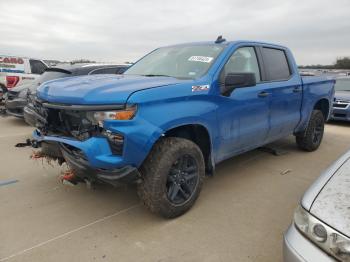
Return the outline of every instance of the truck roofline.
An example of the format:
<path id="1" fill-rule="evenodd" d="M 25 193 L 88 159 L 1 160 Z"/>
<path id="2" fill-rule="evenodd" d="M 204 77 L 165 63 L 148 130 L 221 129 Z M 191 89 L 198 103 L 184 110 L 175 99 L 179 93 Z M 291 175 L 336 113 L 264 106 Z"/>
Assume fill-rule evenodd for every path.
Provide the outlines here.
<path id="1" fill-rule="evenodd" d="M 209 45 L 228 46 L 239 45 L 243 44 L 260 45 L 266 45 L 272 47 L 280 48 L 281 49 L 285 49 L 290 50 L 285 46 L 281 45 L 272 43 L 259 41 L 249 40 L 237 40 L 233 41 L 226 41 L 219 43 L 215 43 L 215 41 L 201 41 L 197 42 L 179 43 L 180 44 L 161 46 L 164 47 L 173 47 L 178 46 L 205 45 Z"/>

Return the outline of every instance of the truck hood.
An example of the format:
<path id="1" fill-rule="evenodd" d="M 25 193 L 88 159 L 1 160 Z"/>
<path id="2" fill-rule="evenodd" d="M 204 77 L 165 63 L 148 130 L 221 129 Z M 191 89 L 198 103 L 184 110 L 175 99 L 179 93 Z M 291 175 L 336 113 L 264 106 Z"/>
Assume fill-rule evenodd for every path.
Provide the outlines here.
<path id="1" fill-rule="evenodd" d="M 335 96 L 334 96 L 336 100 L 343 100 L 350 101 L 350 91 L 336 91 L 335 94 Z"/>
<path id="2" fill-rule="evenodd" d="M 68 104 L 80 104 L 87 105 L 112 104 L 125 103 L 130 95 L 135 91 L 169 85 L 179 84 L 180 83 L 189 80 L 181 80 L 170 77 L 151 77 L 131 75 L 89 75 L 86 76 L 63 78 L 46 82 L 41 85 L 38 89 L 37 94 L 39 98 L 51 103 Z"/>
<path id="3" fill-rule="evenodd" d="M 340 232 L 350 237 L 350 168 L 350 159 L 349 157 L 345 163 L 340 167 L 328 181 L 324 186 L 320 192 L 315 199 L 310 209 L 310 213 Z"/>

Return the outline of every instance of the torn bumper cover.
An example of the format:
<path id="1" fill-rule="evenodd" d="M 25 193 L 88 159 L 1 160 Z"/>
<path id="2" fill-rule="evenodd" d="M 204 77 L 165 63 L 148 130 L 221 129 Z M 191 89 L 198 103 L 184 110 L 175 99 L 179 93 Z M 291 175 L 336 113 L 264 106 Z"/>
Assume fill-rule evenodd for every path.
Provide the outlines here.
<path id="1" fill-rule="evenodd" d="M 63 156 L 70 168 L 74 171 L 76 175 L 85 180 L 94 181 L 102 181 L 115 186 L 122 184 L 137 182 L 141 177 L 137 168 L 124 162 L 122 156 L 113 155 L 106 137 L 92 137 L 84 141 L 77 140 L 69 137 L 53 136 L 45 136 L 41 134 L 39 130 L 35 130 L 33 133 L 33 138 L 39 142 L 45 141 L 55 142 L 59 144 Z"/>
<path id="2" fill-rule="evenodd" d="M 24 117 L 23 114 L 23 109 L 26 105 L 28 100 L 20 98 L 15 98 L 17 99 L 9 100 L 10 99 L 5 100 L 5 104 L 7 111 L 8 114 L 11 115 L 22 118 Z"/>

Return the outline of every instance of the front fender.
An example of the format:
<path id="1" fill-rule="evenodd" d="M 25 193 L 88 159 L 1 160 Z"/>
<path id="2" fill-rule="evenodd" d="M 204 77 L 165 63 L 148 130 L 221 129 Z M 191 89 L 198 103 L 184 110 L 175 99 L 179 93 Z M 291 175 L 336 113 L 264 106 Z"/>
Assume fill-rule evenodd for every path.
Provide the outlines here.
<path id="1" fill-rule="evenodd" d="M 216 113 L 218 106 L 215 100 L 215 95 L 209 95 L 207 91 L 192 92 L 192 87 L 188 85 L 180 85 L 144 90 L 135 93 L 128 99 L 128 104 L 138 104 L 138 112 L 135 120 L 141 120 L 147 123 L 148 140 L 144 143 L 144 150 L 149 152 L 153 146 L 164 133 L 171 129 L 186 125 L 200 125 L 207 129 L 210 138 L 212 150 L 216 148 L 217 135 L 218 131 L 217 124 L 217 117 Z"/>

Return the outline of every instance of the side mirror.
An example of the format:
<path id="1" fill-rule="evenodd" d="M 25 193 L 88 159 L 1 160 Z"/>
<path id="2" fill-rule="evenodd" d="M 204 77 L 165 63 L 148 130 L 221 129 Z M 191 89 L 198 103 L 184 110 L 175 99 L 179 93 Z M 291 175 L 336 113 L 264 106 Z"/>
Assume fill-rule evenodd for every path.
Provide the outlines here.
<path id="1" fill-rule="evenodd" d="M 255 74 L 253 73 L 228 73 L 225 78 L 224 83 L 224 84 L 221 88 L 221 94 L 225 96 L 229 96 L 235 88 L 239 88 L 251 86 L 255 86 L 256 85 L 256 81 Z"/>

